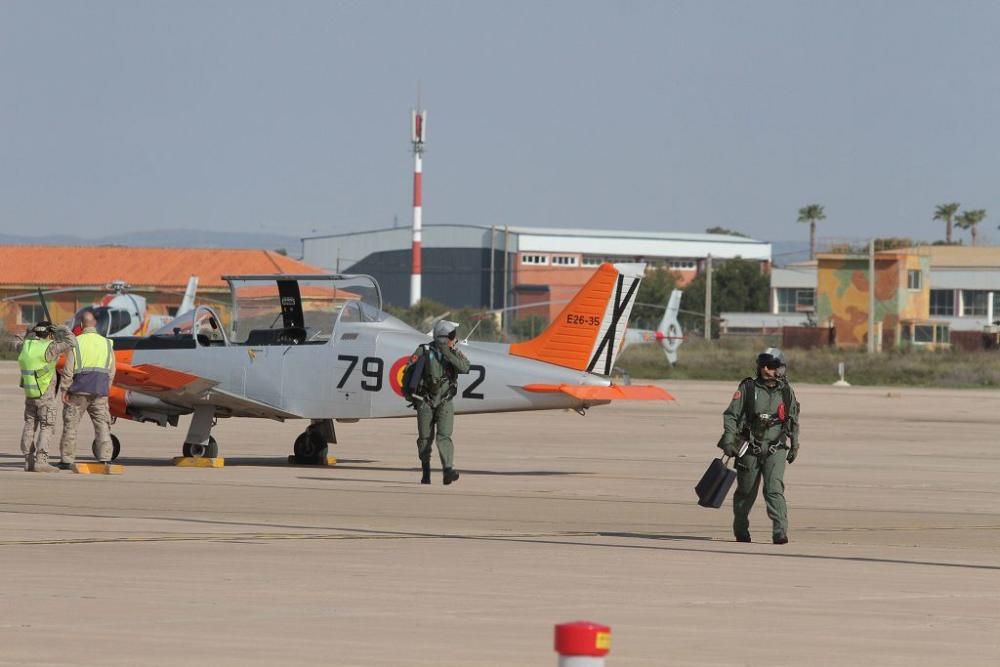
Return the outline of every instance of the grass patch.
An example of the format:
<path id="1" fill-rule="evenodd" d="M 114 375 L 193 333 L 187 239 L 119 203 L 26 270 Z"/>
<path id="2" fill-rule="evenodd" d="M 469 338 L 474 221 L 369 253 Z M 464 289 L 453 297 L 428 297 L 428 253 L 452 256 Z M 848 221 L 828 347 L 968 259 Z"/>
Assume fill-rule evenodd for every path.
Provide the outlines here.
<path id="1" fill-rule="evenodd" d="M 869 356 L 865 351 L 824 348 L 812 350 L 784 350 L 789 366 L 789 375 L 793 381 L 820 384 L 831 384 L 838 379 L 837 368 L 840 362 L 846 363 L 846 380 L 854 385 L 919 386 L 956 388 L 992 388 L 1000 386 L 1000 353 L 991 351 L 980 352 L 895 350 Z M 690 339 L 680 347 L 677 366 L 670 368 L 660 348 L 653 344 L 631 346 L 619 357 L 617 365 L 628 371 L 633 378 L 716 380 L 736 381 L 754 373 L 756 354 L 775 342 L 762 339 L 725 339 L 708 343 L 702 339 Z"/>
<path id="2" fill-rule="evenodd" d="M 12 336 L 6 334 L 0 333 L 0 360 L 16 360 L 18 356 L 16 349 L 17 340 Z"/>

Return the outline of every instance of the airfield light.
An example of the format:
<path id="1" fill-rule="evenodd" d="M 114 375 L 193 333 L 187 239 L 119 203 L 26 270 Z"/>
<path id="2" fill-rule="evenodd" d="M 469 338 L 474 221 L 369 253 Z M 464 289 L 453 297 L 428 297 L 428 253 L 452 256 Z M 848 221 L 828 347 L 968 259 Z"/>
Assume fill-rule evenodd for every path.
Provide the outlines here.
<path id="1" fill-rule="evenodd" d="M 604 657 L 610 651 L 611 631 L 609 626 L 587 621 L 576 621 L 568 623 L 559 624 L 555 626 L 555 649 L 559 655 L 559 667 L 604 667 L 605 663 Z"/>

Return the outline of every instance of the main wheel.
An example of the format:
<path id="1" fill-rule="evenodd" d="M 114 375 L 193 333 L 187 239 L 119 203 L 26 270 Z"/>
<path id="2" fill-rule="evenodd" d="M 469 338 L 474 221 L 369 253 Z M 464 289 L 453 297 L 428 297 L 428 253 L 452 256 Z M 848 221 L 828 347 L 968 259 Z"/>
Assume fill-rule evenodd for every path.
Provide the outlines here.
<path id="1" fill-rule="evenodd" d="M 214 437 L 210 435 L 206 445 L 189 443 L 184 443 L 182 450 L 183 456 L 195 458 L 217 458 L 219 450 L 217 442 Z"/>
<path id="2" fill-rule="evenodd" d="M 305 431 L 297 437 L 294 443 L 293 450 L 296 462 L 302 464 L 316 465 L 325 464 L 328 452 L 328 448 L 327 444 L 322 437 L 315 433 L 309 431 Z"/>
<path id="3" fill-rule="evenodd" d="M 112 451 L 111 460 L 113 461 L 117 459 L 120 453 L 121 447 L 119 438 L 115 434 L 110 434 L 110 436 L 112 447 Z M 92 444 L 92 452 L 95 459 L 99 459 L 99 449 L 97 440 L 95 439 Z"/>

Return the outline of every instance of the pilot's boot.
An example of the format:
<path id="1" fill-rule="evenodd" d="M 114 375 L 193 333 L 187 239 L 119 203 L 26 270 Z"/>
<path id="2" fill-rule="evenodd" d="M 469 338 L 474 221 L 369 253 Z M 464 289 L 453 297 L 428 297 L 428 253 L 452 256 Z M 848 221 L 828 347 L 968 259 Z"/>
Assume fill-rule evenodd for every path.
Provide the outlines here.
<path id="1" fill-rule="evenodd" d="M 34 471 L 34 459 L 33 455 L 29 453 L 25 455 L 24 471 L 29 472 Z"/>
<path id="2" fill-rule="evenodd" d="M 445 468 L 443 476 L 443 482 L 446 486 L 453 482 L 458 480 L 460 476 L 458 472 L 453 468 Z"/>
<path id="3" fill-rule="evenodd" d="M 422 461 L 422 475 L 420 483 L 423 484 L 431 484 L 431 468 L 430 461 Z"/>
<path id="4" fill-rule="evenodd" d="M 38 454 L 35 458 L 33 465 L 33 471 L 41 473 L 58 472 L 59 469 L 49 464 L 46 454 Z"/>

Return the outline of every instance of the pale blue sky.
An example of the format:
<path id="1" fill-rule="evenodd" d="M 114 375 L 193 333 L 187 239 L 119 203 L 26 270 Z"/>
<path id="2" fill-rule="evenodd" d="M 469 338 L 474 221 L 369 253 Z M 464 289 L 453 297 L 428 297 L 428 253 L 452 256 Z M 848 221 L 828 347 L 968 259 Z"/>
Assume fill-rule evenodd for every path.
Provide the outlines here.
<path id="1" fill-rule="evenodd" d="M 930 220 L 935 204 L 953 200 L 990 211 L 981 235 L 1000 241 L 1000 2 L 360 2 L 53 2 L 0 0 L 0 232 L 94 234 L 176 227 L 311 234 L 409 224 L 412 161 L 408 143 L 408 115 L 420 81 L 429 118 L 425 174 L 425 223 L 475 223 L 698 232 L 717 224 L 770 240 L 806 240 L 807 227 L 795 224 L 797 207 L 816 201 L 827 206 L 821 236 L 910 235 L 919 238 L 943 237 L 943 225 Z"/>

